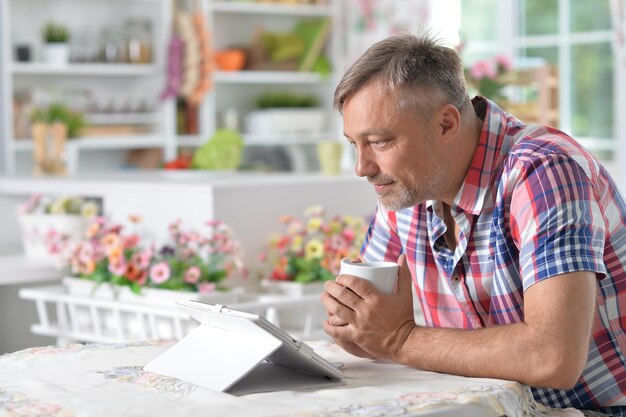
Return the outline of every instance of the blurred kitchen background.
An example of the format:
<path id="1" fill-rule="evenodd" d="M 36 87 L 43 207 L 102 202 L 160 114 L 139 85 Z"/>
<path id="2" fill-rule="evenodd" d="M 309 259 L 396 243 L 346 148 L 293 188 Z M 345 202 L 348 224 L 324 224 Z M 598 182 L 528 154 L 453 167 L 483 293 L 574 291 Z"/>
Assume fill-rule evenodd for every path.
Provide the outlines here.
<path id="1" fill-rule="evenodd" d="M 135 0 L 0 0 L 0 172 L 31 174 L 37 162 L 33 125 L 42 120 L 61 120 L 70 128 L 60 156 L 68 173 L 113 170 L 189 168 L 194 152 L 222 127 L 240 132 L 243 142 L 243 159 L 237 168 L 244 170 L 307 172 L 320 170 L 315 148 L 320 141 L 342 141 L 340 120 L 331 107 L 332 92 L 343 71 L 373 42 L 403 30 L 434 33 L 462 52 L 475 91 L 490 96 L 526 121 L 547 123 L 567 131 L 611 166 L 617 166 L 624 137 L 624 69 L 624 0 L 437 0 L 293 0 L 289 1 Z M 492 78 L 500 85 L 480 92 L 480 77 Z M 508 60 L 495 77 L 489 72 L 498 58 Z M 345 152 L 342 168 L 350 169 L 351 155 Z M 201 163 L 196 168 L 213 168 Z"/>

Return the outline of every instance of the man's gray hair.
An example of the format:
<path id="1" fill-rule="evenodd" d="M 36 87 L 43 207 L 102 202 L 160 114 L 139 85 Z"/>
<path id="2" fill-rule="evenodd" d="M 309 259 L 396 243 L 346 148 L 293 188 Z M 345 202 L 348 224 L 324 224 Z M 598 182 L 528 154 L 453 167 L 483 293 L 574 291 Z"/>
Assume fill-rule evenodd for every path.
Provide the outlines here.
<path id="1" fill-rule="evenodd" d="M 429 36 L 416 36 L 409 34 L 402 34 L 387 38 L 371 46 L 346 72 L 335 90 L 333 106 L 342 112 L 345 101 L 371 82 L 376 82 L 382 93 L 398 93 L 398 105 L 400 110 L 411 108 L 416 109 L 423 117 L 427 117 L 439 106 L 445 104 L 453 104 L 460 112 L 469 101 L 461 59 L 454 49 L 444 46 Z"/>

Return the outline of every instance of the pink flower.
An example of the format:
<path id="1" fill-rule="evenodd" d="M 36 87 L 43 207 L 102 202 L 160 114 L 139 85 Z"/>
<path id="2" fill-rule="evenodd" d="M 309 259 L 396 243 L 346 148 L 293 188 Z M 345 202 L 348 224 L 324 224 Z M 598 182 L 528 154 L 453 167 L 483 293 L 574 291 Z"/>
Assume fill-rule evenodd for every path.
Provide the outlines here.
<path id="1" fill-rule="evenodd" d="M 144 251 L 133 254 L 132 258 L 132 262 L 138 265 L 141 269 L 145 269 L 148 268 L 151 259 L 153 254 L 153 248 L 149 248 L 145 250 Z"/>
<path id="2" fill-rule="evenodd" d="M 127 269 L 127 265 L 123 257 L 119 257 L 116 262 L 109 263 L 108 266 L 108 270 L 114 275 L 122 276 L 126 273 Z"/>
<path id="3" fill-rule="evenodd" d="M 134 248 L 138 244 L 140 239 L 138 235 L 134 234 L 133 235 L 125 236 L 123 239 L 123 245 L 125 249 L 129 249 Z"/>
<path id="4" fill-rule="evenodd" d="M 87 262 L 92 260 L 94 256 L 94 250 L 92 245 L 87 243 L 80 246 L 78 257 L 78 260 L 82 263 L 87 263 Z"/>
<path id="5" fill-rule="evenodd" d="M 184 275 L 184 281 L 191 284 L 194 284 L 198 282 L 201 274 L 201 272 L 200 268 L 196 266 L 193 266 L 188 269 L 187 270 Z"/>
<path id="6" fill-rule="evenodd" d="M 504 71 L 508 71 L 512 69 L 512 63 L 509 57 L 505 55 L 499 55 L 495 57 L 495 61 L 498 66 Z"/>
<path id="7" fill-rule="evenodd" d="M 214 283 L 210 282 L 202 282 L 198 284 L 198 291 L 203 294 L 212 292 L 216 289 L 216 285 Z"/>
<path id="8" fill-rule="evenodd" d="M 355 239 L 355 234 L 353 230 L 349 229 L 344 229 L 342 232 L 342 236 L 350 243 Z"/>
<path id="9" fill-rule="evenodd" d="M 268 256 L 267 252 L 261 252 L 258 256 L 258 260 L 261 262 L 263 262 L 267 261 Z"/>
<path id="10" fill-rule="evenodd" d="M 151 267 L 150 272 L 150 279 L 156 284 L 161 284 L 167 281 L 170 277 L 170 269 L 169 265 L 165 262 L 161 262 Z"/>
<path id="11" fill-rule="evenodd" d="M 293 219 L 289 224 L 288 227 L 288 233 L 292 235 L 295 235 L 301 233 L 304 229 L 304 227 L 303 222 L 297 219 Z"/>
<path id="12" fill-rule="evenodd" d="M 190 240 L 189 234 L 184 232 L 180 234 L 178 238 L 178 244 L 182 245 L 186 245 Z"/>
<path id="13" fill-rule="evenodd" d="M 222 223 L 221 221 L 217 220 L 210 220 L 205 223 L 205 224 L 210 227 L 217 227 L 221 225 Z"/>
<path id="14" fill-rule="evenodd" d="M 478 80 L 483 79 L 481 78 L 487 77 L 493 79 L 496 77 L 496 70 L 494 66 L 491 62 L 485 60 L 474 63 L 470 69 L 470 75 L 474 78 Z"/>
<path id="15" fill-rule="evenodd" d="M 25 214 L 34 212 L 39 204 L 42 198 L 43 197 L 39 194 L 33 194 L 26 202 L 19 205 L 18 208 L 18 214 Z"/>

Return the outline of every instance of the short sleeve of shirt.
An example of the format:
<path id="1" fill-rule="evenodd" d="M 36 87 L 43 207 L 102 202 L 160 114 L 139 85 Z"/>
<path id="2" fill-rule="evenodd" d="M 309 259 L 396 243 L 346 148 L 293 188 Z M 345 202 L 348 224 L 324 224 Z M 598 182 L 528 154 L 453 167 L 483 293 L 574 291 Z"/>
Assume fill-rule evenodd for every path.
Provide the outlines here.
<path id="1" fill-rule="evenodd" d="M 364 260 L 369 262 L 378 261 L 391 261 L 396 262 L 399 255 L 403 252 L 402 247 L 397 231 L 396 212 L 387 210 L 379 201 L 376 210 L 376 214 L 371 222 L 363 243 L 361 250 L 361 256 Z"/>
<path id="2" fill-rule="evenodd" d="M 516 180 L 511 199 L 510 215 L 511 219 L 511 233 L 519 252 L 519 265 L 524 291 L 535 283 L 556 275 L 578 271 L 591 271 L 603 276 L 606 272 L 603 257 L 606 227 L 603 216 L 593 190 L 592 182 L 583 168 L 570 157 L 556 152 L 545 155 L 539 155 L 519 164 L 519 175 Z"/>

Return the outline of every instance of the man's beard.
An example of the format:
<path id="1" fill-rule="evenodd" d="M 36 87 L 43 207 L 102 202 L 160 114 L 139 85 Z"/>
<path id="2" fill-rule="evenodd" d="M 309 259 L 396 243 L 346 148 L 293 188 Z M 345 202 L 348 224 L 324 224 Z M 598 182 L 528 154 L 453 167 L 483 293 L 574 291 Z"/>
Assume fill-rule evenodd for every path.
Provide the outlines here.
<path id="1" fill-rule="evenodd" d="M 368 178 L 368 182 L 375 184 L 383 184 L 393 182 L 391 186 L 392 189 L 378 194 L 380 202 L 389 210 L 396 211 L 416 205 L 420 202 L 419 195 L 417 191 L 409 187 L 405 184 L 390 176 L 379 174 Z"/>
<path id="2" fill-rule="evenodd" d="M 380 202 L 389 210 L 396 211 L 414 206 L 424 202 L 424 201 L 438 198 L 444 190 L 449 188 L 448 180 L 445 174 L 446 172 L 442 161 L 433 159 L 433 154 L 421 162 L 424 165 L 420 168 L 429 173 L 421 184 L 412 184 L 408 182 L 399 180 L 389 175 L 380 173 L 376 175 L 367 177 L 369 182 L 375 184 L 382 184 L 393 183 L 388 191 L 378 194 Z"/>

